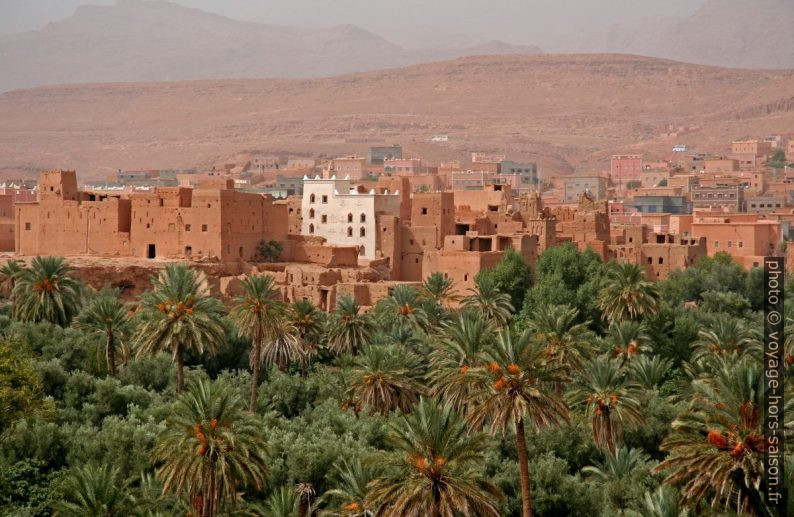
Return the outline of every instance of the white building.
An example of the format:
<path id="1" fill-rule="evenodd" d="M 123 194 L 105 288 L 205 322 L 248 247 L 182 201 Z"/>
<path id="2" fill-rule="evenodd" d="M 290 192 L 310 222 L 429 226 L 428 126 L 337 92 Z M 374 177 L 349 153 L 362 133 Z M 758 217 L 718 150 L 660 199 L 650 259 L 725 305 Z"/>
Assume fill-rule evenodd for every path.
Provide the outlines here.
<path id="1" fill-rule="evenodd" d="M 313 179 L 304 176 L 304 186 L 302 201 L 302 234 L 324 237 L 331 245 L 358 246 L 360 256 L 367 259 L 376 259 L 376 217 L 381 214 L 400 216 L 400 200 L 399 191 L 378 193 L 373 190 L 367 190 L 359 186 L 354 186 L 348 178 L 338 179 L 334 176 L 325 180 L 317 176 Z"/>

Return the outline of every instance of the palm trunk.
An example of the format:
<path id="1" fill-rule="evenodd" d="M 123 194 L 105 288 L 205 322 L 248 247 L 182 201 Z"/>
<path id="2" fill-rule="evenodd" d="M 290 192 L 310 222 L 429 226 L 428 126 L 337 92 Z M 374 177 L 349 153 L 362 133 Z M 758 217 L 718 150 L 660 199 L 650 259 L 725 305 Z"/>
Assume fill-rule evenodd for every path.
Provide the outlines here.
<path id="1" fill-rule="evenodd" d="M 113 336 L 112 331 L 107 333 L 106 344 L 106 358 L 108 371 L 111 376 L 115 376 L 116 372 L 115 365 L 114 349 L 113 344 Z"/>
<path id="2" fill-rule="evenodd" d="M 183 392 L 184 384 L 184 374 L 183 370 L 184 366 L 184 361 L 182 348 L 181 344 L 177 344 L 175 353 L 177 364 L 177 393 L 180 394 Z"/>
<path id="3" fill-rule="evenodd" d="M 518 454 L 520 473 L 520 480 L 522 499 L 522 517 L 531 517 L 532 513 L 531 504 L 531 488 L 528 464 L 528 458 L 526 445 L 524 425 L 522 416 L 516 419 L 516 435 Z"/>
<path id="4" fill-rule="evenodd" d="M 612 424 L 611 419 L 611 414 L 607 411 L 605 422 L 606 445 L 608 450 L 613 457 L 615 453 L 615 444 L 613 434 Z"/>
<path id="5" fill-rule="evenodd" d="M 260 363 L 261 355 L 261 341 L 260 332 L 258 329 L 255 333 L 252 354 L 252 372 L 251 391 L 249 405 L 249 412 L 254 413 L 255 411 L 258 391 L 261 361 Z"/>

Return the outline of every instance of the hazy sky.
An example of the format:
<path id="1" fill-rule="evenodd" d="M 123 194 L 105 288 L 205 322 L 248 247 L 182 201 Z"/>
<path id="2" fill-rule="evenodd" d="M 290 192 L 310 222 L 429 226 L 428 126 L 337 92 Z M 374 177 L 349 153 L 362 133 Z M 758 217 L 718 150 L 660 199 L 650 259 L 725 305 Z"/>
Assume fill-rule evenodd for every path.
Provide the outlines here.
<path id="1" fill-rule="evenodd" d="M 673 18 L 689 14 L 706 0 L 173 0 L 179 4 L 194 7 L 240 20 L 286 25 L 307 26 L 325 26 L 350 23 L 374 32 L 397 44 L 407 47 L 475 44 L 494 39 L 516 44 L 535 44 L 546 50 L 562 50 L 580 48 L 594 32 L 594 25 L 607 30 L 617 25 L 650 24 L 660 17 Z M 9 33 L 42 28 L 48 22 L 61 20 L 71 15 L 77 6 L 84 4 L 108 5 L 116 0 L 0 0 L 0 33 Z"/>

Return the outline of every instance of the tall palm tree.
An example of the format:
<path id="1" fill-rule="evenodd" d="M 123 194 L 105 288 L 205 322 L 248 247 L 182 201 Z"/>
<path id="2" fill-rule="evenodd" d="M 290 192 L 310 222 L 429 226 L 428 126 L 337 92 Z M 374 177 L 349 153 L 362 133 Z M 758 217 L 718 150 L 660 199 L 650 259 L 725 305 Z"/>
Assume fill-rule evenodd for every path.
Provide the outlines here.
<path id="1" fill-rule="evenodd" d="M 487 366 L 478 368 L 476 374 L 485 381 L 474 386 L 485 393 L 474 393 L 473 397 L 478 402 L 469 408 L 468 421 L 475 429 L 490 423 L 490 432 L 506 436 L 510 429 L 515 429 L 519 465 L 522 500 L 522 516 L 528 517 L 532 514 L 531 489 L 525 433 L 526 425 L 539 429 L 560 424 L 568 421 L 568 409 L 563 400 L 548 388 L 563 377 L 563 368 L 547 361 L 546 347 L 543 343 L 533 340 L 529 331 L 516 337 L 510 329 L 505 329 L 500 332 L 493 350 L 486 350 L 482 355 L 482 360 Z"/>
<path id="2" fill-rule="evenodd" d="M 496 281 L 492 275 L 478 275 L 475 281 L 475 288 L 468 288 L 470 294 L 463 299 L 463 305 L 465 309 L 471 310 L 494 322 L 497 326 L 503 326 L 507 324 L 512 317 L 514 310 L 509 294 L 501 292 Z"/>
<path id="3" fill-rule="evenodd" d="M 587 324 L 578 322 L 579 314 L 577 309 L 567 305 L 541 304 L 531 315 L 527 323 L 527 327 L 536 339 L 546 345 L 546 354 L 553 363 L 567 368 L 569 372 L 579 371 L 583 361 L 589 357 L 592 347 L 591 343 L 594 337 Z"/>
<path id="4" fill-rule="evenodd" d="M 225 342 L 226 338 L 222 323 L 222 318 L 226 312 L 222 303 L 209 295 L 206 285 L 204 275 L 182 264 L 168 265 L 160 274 L 152 278 L 152 290 L 145 292 L 141 297 L 141 306 L 136 316 L 137 326 L 134 341 L 138 347 L 138 355 L 154 355 L 169 350 L 177 364 L 177 392 L 181 393 L 184 386 L 184 353 L 190 350 L 200 353 L 207 352 L 214 354 Z"/>
<path id="5" fill-rule="evenodd" d="M 424 329 L 428 327 L 428 320 L 427 315 L 421 305 L 422 300 L 418 291 L 412 286 L 405 284 L 401 284 L 394 287 L 389 297 L 386 298 L 383 303 L 391 318 L 393 318 L 397 326 L 408 325 L 415 329 Z"/>
<path id="6" fill-rule="evenodd" d="M 11 297 L 17 274 L 24 269 L 25 265 L 23 262 L 13 259 L 9 259 L 0 269 L 0 295 L 9 298 Z"/>
<path id="7" fill-rule="evenodd" d="M 340 481 L 335 488 L 328 491 L 324 494 L 323 499 L 337 502 L 332 513 L 350 517 L 358 517 L 372 513 L 371 509 L 367 507 L 365 502 L 368 490 L 368 485 L 381 474 L 381 467 L 362 463 L 361 459 L 357 457 L 352 461 L 343 460 L 334 466 Z"/>
<path id="8" fill-rule="evenodd" d="M 120 291 L 116 289 L 103 289 L 98 295 L 91 299 L 77 317 L 75 326 L 101 339 L 97 344 L 97 366 L 101 369 L 101 347 L 100 342 L 104 342 L 105 357 L 108 373 L 115 377 L 116 371 L 115 353 L 117 348 L 125 348 L 125 344 L 130 328 L 127 306 L 120 300 Z"/>
<path id="9" fill-rule="evenodd" d="M 582 406 L 586 418 L 590 418 L 595 444 L 613 453 L 622 442 L 624 425 L 635 427 L 643 422 L 642 410 L 640 400 L 642 389 L 621 365 L 618 359 L 612 359 L 601 355 L 585 364 L 582 373 L 576 377 L 571 390 L 567 395 L 572 408 Z"/>
<path id="10" fill-rule="evenodd" d="M 464 312 L 456 319 L 444 325 L 438 340 L 431 341 L 433 348 L 430 354 L 430 362 L 431 368 L 428 375 L 431 395 L 442 399 L 459 411 L 464 411 L 467 404 L 471 403 L 471 393 L 481 393 L 481 390 L 472 390 L 473 385 L 482 382 L 471 369 L 479 365 L 482 352 L 493 344 L 495 336 L 495 327 L 490 321 L 473 313 Z"/>
<path id="11" fill-rule="evenodd" d="M 423 296 L 437 303 L 442 306 L 447 305 L 460 299 L 454 287 L 454 283 L 451 279 L 445 278 L 441 272 L 432 272 L 426 279 L 422 285 L 421 291 Z"/>
<path id="12" fill-rule="evenodd" d="M 356 352 L 369 342 L 374 332 L 374 326 L 368 315 L 360 313 L 360 307 L 353 297 L 345 296 L 338 301 L 337 306 L 328 323 L 327 337 L 328 347 L 332 352 L 338 355 Z"/>
<path id="13" fill-rule="evenodd" d="M 238 497 L 238 491 L 246 486 L 261 488 L 265 482 L 267 466 L 267 445 L 263 436 L 264 427 L 256 417 L 247 413 L 242 398 L 234 391 L 220 381 L 203 380 L 189 385 L 187 390 L 178 399 L 153 450 L 153 459 L 161 465 L 157 474 L 163 485 L 163 495 L 173 490 L 179 498 L 185 494 L 201 517 L 214 517 L 222 512 L 227 503 L 234 510 Z"/>
<path id="14" fill-rule="evenodd" d="M 249 404 L 249 411 L 254 413 L 259 384 L 260 369 L 263 356 L 262 350 L 265 342 L 272 341 L 276 339 L 276 328 L 284 317 L 285 308 L 278 290 L 274 285 L 274 278 L 269 275 L 251 275 L 241 282 L 243 294 L 234 299 L 234 307 L 231 312 L 230 317 L 235 324 L 239 333 L 252 340 L 252 349 L 250 355 L 250 363 L 252 371 L 252 377 Z"/>
<path id="15" fill-rule="evenodd" d="M 599 294 L 598 300 L 599 306 L 604 316 L 610 323 L 623 320 L 636 320 L 656 314 L 659 308 L 660 296 L 657 286 L 646 278 L 643 267 L 633 263 L 623 263 L 611 262 L 607 270 L 607 282 Z"/>
<path id="16" fill-rule="evenodd" d="M 655 470 L 667 474 L 665 484 L 682 485 L 682 503 L 694 509 L 704 500 L 710 498 L 713 507 L 721 504 L 741 514 L 766 514 L 767 510 L 763 501 L 766 485 L 764 477 L 764 457 L 766 449 L 763 418 L 764 404 L 764 377 L 761 363 L 747 357 L 692 382 L 694 392 L 688 409 L 674 421 L 672 433 L 662 442 L 662 449 L 671 453 Z M 787 393 L 784 411 L 788 419 L 781 426 L 790 426 L 794 421 L 790 412 L 794 405 Z"/>
<path id="17" fill-rule="evenodd" d="M 28 268 L 24 268 L 14 275 L 14 285 L 12 293 L 15 317 L 20 320 L 33 322 L 46 321 L 65 327 L 70 325 L 73 318 L 79 313 L 82 303 L 82 283 L 73 277 L 74 269 L 68 265 L 64 259 L 59 257 L 35 257 Z"/>
<path id="18" fill-rule="evenodd" d="M 62 497 L 55 506 L 55 515 L 59 517 L 105 517 L 111 515 L 125 515 L 134 505 L 134 500 L 127 491 L 127 484 L 120 479 L 118 468 L 112 468 L 107 465 L 97 466 L 88 464 L 73 469 L 62 482 Z"/>
<path id="19" fill-rule="evenodd" d="M 407 413 L 418 400 L 423 388 L 414 374 L 417 361 L 407 349 L 377 345 L 371 345 L 364 348 L 361 354 L 355 358 L 349 395 L 356 403 L 356 407 L 367 408 L 371 415 L 376 412 L 385 415 L 398 409 Z"/>
<path id="20" fill-rule="evenodd" d="M 432 400 L 422 399 L 410 414 L 398 417 L 390 424 L 391 430 L 387 440 L 397 450 L 388 460 L 389 470 L 387 474 L 372 482 L 365 501 L 366 507 L 373 508 L 374 514 L 386 517 L 418 516 L 439 517 L 451 517 L 459 515 L 497 516 L 499 493 L 496 487 L 486 480 L 480 468 L 486 443 L 484 435 L 477 433 L 469 433 L 465 422 L 450 406 L 442 405 Z"/>

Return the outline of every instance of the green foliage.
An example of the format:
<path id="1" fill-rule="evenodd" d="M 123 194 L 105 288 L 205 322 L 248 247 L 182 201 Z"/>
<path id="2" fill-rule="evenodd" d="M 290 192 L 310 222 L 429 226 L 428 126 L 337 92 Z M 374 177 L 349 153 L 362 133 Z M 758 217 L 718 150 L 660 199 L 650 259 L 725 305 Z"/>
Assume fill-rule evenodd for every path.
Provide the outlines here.
<path id="1" fill-rule="evenodd" d="M 489 276 L 501 292 L 509 295 L 513 307 L 519 308 L 523 306 L 525 296 L 532 283 L 532 272 L 530 267 L 519 253 L 512 248 L 508 248 L 497 266 L 492 269 L 482 270 L 477 276 L 478 279 L 485 276 Z"/>
<path id="2" fill-rule="evenodd" d="M 264 240 L 259 243 L 257 250 L 259 257 L 263 262 L 276 262 L 280 257 L 283 250 L 283 246 L 280 242 L 273 240 L 264 241 Z"/>
<path id="3" fill-rule="evenodd" d="M 48 411 L 51 406 L 43 399 L 43 388 L 30 357 L 18 350 L 13 349 L 9 344 L 0 342 L 0 437 L 18 418 Z"/>
<path id="4" fill-rule="evenodd" d="M 527 292 L 521 315 L 522 320 L 529 320 L 537 307 L 547 304 L 561 305 L 569 303 L 579 311 L 580 322 L 589 321 L 596 325 L 601 319 L 601 312 L 598 306 L 597 297 L 601 289 L 606 272 L 604 262 L 590 249 L 580 253 L 570 242 L 547 249 L 539 258 L 535 271 L 535 283 Z"/>
<path id="5" fill-rule="evenodd" d="M 226 477 L 224 502 L 216 492 L 214 509 L 244 515 L 296 515 L 310 503 L 318 511 L 350 516 L 395 500 L 398 508 L 426 508 L 424 499 L 392 496 L 433 485 L 431 471 L 442 472 L 461 488 L 451 497 L 457 515 L 466 516 L 465 504 L 481 505 L 467 514 L 518 516 L 522 511 L 521 456 L 527 459 L 534 516 L 680 516 L 705 512 L 707 503 L 743 505 L 749 513 L 764 514 L 755 490 L 759 464 L 757 408 L 761 392 L 759 362 L 763 272 L 759 267 L 746 271 L 723 253 L 655 284 L 661 295 L 655 311 L 607 324 L 597 303 L 601 292 L 621 282 L 596 255 L 568 244 L 551 248 L 540 257 L 531 286 L 529 271 L 512 251 L 495 269 L 483 273 L 461 309 L 452 285 L 440 274 L 431 275 L 421 287 L 399 287 L 365 314 L 353 298 L 340 298 L 333 314 L 327 315 L 307 301 L 282 305 L 277 295 L 237 300 L 241 308 L 258 300 L 280 307 L 272 315 L 273 328 L 294 327 L 301 344 L 301 361 L 262 361 L 261 384 L 252 383 L 249 356 L 256 332 L 255 318 L 225 318 L 219 303 L 197 286 L 200 275 L 184 267 L 154 305 L 148 292 L 133 323 L 143 345 L 142 324 L 179 337 L 191 320 L 185 317 L 189 292 L 204 297 L 215 342 L 184 349 L 183 366 L 188 385 L 205 387 L 177 397 L 172 343 L 126 358 L 123 340 L 112 341 L 117 376 L 108 376 L 105 317 L 86 325 L 100 298 L 114 309 L 104 314 L 121 316 L 123 305 L 105 292 L 89 299 L 74 328 L 11 316 L 11 304 L 0 306 L 0 515 L 110 514 L 112 505 L 134 500 L 135 515 L 185 515 L 205 503 L 190 496 L 191 479 L 209 479 L 211 456 L 197 454 L 203 442 L 253 474 Z M 742 479 L 725 475 L 740 468 L 749 475 L 749 485 L 726 496 Z M 725 493 L 710 489 L 705 497 L 692 487 L 706 485 L 727 480 Z M 515 414 L 524 415 L 525 454 L 520 451 Z M 17 273 L 0 269 L 0 287 L 16 283 Z M 257 388 L 253 414 L 244 410 L 253 384 Z M 510 307 L 518 296 L 524 296 L 521 316 Z M 733 444 L 729 451 L 712 435 L 713 430 Z M 177 479 L 185 479 L 185 489 L 175 491 Z M 741 439 L 743 452 L 730 455 Z M 419 394 L 431 398 L 412 406 Z"/>

